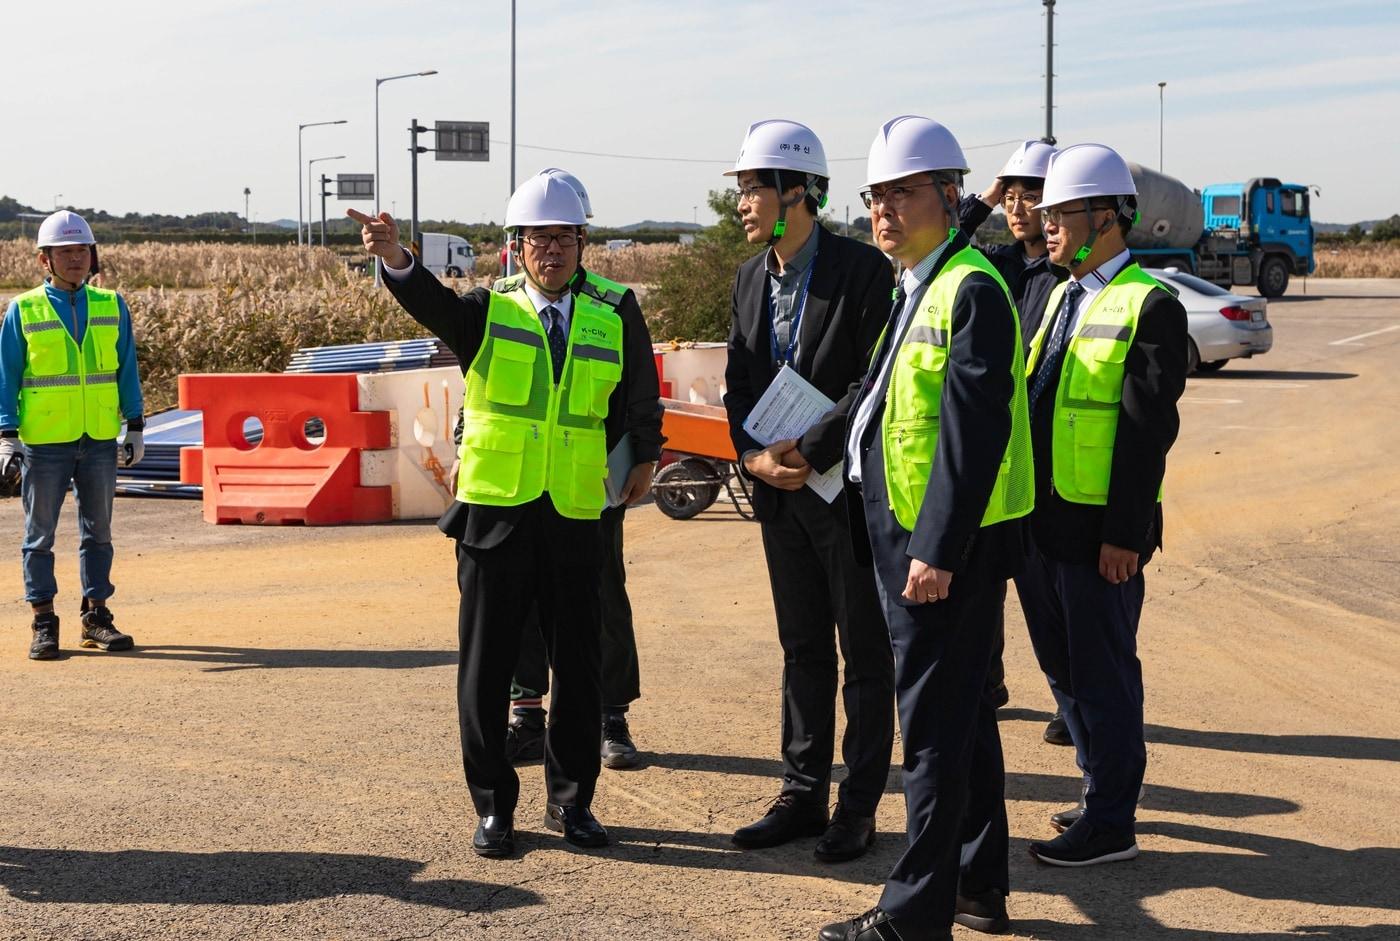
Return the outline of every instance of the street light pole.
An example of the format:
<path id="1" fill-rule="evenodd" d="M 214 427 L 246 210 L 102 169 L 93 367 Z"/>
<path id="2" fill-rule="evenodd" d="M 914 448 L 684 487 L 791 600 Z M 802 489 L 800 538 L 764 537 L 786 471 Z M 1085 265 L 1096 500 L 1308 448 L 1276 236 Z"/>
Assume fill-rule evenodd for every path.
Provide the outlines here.
<path id="1" fill-rule="evenodd" d="M 1043 0 L 1046 12 L 1046 130 L 1043 140 L 1047 143 L 1054 145 L 1056 141 L 1053 133 L 1053 80 L 1054 76 L 1053 67 L 1053 50 L 1054 46 L 1053 33 L 1054 9 L 1056 0 Z"/>
<path id="2" fill-rule="evenodd" d="M 307 162 L 307 182 L 308 198 L 311 194 L 312 182 L 312 166 L 319 162 L 345 159 L 344 155 L 314 158 Z M 314 214 L 308 206 L 307 229 L 307 247 L 312 247 L 312 236 L 311 227 L 313 223 Z M 324 223 L 323 221 L 322 238 L 324 244 Z"/>
<path id="3" fill-rule="evenodd" d="M 249 187 L 244 187 L 243 194 L 245 197 L 245 225 L 247 225 L 251 232 L 251 224 L 249 212 L 249 205 L 251 190 Z"/>
<path id="4" fill-rule="evenodd" d="M 302 199 L 301 177 L 302 157 L 302 133 L 305 128 L 318 126 L 344 124 L 349 122 L 343 120 L 324 121 L 298 124 L 298 225 L 297 238 L 299 247 L 303 244 L 302 237 L 303 216 L 302 211 L 303 206 Z M 307 230 L 306 245 L 310 245 L 310 224 L 308 219 L 306 223 Z"/>
<path id="5" fill-rule="evenodd" d="M 1164 133 L 1164 90 L 1166 83 L 1165 81 L 1158 81 L 1159 95 L 1159 173 L 1164 173 L 1163 147 Z"/>
<path id="6" fill-rule="evenodd" d="M 63 194 L 55 194 L 53 197 L 53 203 L 54 209 L 56 212 L 59 208 L 59 200 L 62 198 Z"/>
<path id="7" fill-rule="evenodd" d="M 374 216 L 378 216 L 380 212 L 381 181 L 380 174 L 379 109 L 379 89 L 382 84 L 390 81 L 412 77 L 425 76 L 437 74 L 436 70 L 425 70 L 412 73 L 408 73 L 375 79 L 375 133 Z M 382 284 L 380 266 L 376 263 L 374 267 L 374 283 L 376 288 Z"/>

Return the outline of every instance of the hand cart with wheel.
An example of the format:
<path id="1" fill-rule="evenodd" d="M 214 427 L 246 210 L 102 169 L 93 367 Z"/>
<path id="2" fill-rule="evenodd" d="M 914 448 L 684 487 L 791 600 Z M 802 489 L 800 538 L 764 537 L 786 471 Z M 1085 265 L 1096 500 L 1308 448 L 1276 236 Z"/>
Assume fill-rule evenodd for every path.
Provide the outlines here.
<path id="1" fill-rule="evenodd" d="M 751 494 L 747 480 L 738 472 L 737 457 L 730 438 L 727 412 L 723 407 L 663 398 L 663 433 L 667 437 L 666 450 L 675 457 L 657 472 L 652 487 L 657 506 L 670 518 L 680 520 L 693 518 L 716 501 L 722 487 L 742 519 L 752 520 Z"/>

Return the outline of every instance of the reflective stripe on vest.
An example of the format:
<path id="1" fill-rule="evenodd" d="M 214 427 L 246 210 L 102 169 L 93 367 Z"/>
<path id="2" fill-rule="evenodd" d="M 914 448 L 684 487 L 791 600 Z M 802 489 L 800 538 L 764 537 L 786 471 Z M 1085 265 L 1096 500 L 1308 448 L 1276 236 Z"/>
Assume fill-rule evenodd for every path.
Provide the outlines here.
<path id="1" fill-rule="evenodd" d="M 882 423 L 886 484 L 892 513 L 903 528 L 912 531 L 925 498 L 939 437 L 941 397 L 951 348 L 953 303 L 965 277 L 980 272 L 994 279 L 1006 295 L 1009 313 L 1016 335 L 1012 365 L 1011 433 L 981 525 L 986 526 L 1029 514 L 1034 504 L 1034 484 L 1024 364 L 1017 312 L 1005 282 L 982 253 L 968 245 L 952 257 L 928 287 L 900 346 L 895 351 Z"/>
<path id="2" fill-rule="evenodd" d="M 586 289 L 592 285 L 598 294 L 620 300 L 626 288 L 588 272 L 584 287 L 574 296 L 567 357 L 558 387 L 554 386 L 552 364 L 543 324 L 523 288 L 490 295 L 485 339 L 465 374 L 464 420 L 457 499 L 470 503 L 507 507 L 526 503 L 547 492 L 556 510 L 565 518 L 598 519 L 606 503 L 607 447 L 604 424 L 612 392 L 622 377 L 622 322 L 612 306 L 601 303 Z"/>
<path id="3" fill-rule="evenodd" d="M 43 286 L 16 297 L 26 348 L 25 368 L 19 385 L 20 438 L 29 445 L 72 442 L 85 434 L 94 439 L 115 439 L 119 433 L 121 421 L 117 380 L 120 311 L 116 293 L 86 286 L 87 324 L 80 349 L 54 308 Z"/>
<path id="4" fill-rule="evenodd" d="M 1134 263 L 1128 264 L 1092 299 L 1066 349 L 1055 399 L 1052 423 L 1052 491 L 1068 502 L 1106 506 L 1109 491 L 1126 356 L 1134 338 L 1145 298 L 1163 286 Z M 1050 293 L 1044 318 L 1031 346 L 1027 373 L 1033 372 L 1052 318 L 1062 301 L 1065 286 L 1063 282 Z"/>

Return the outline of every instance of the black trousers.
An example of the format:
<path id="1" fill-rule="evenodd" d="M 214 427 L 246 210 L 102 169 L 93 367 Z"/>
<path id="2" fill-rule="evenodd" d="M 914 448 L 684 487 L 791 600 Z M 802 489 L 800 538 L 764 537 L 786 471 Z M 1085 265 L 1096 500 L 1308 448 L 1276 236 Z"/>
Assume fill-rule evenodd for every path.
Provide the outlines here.
<path id="1" fill-rule="evenodd" d="M 1085 816 L 1096 822 L 1119 828 L 1133 828 L 1138 795 L 1146 765 L 1142 671 L 1136 651 L 1136 637 L 1146 585 L 1142 573 L 1117 586 L 1102 578 L 1095 564 L 1063 562 L 1047 557 L 1032 544 L 1024 573 L 1015 580 L 1035 653 L 1076 747 L 1076 759 L 1085 780 Z"/>
<path id="2" fill-rule="evenodd" d="M 632 610 L 626 587 L 626 573 L 623 556 L 623 525 L 626 507 L 616 507 L 603 512 L 599 527 L 601 576 L 598 591 L 602 614 L 601 643 L 602 669 L 602 696 L 605 709 L 625 711 L 628 704 L 640 698 L 639 662 L 635 637 Z M 516 665 L 511 694 L 512 699 L 544 697 L 549 691 L 548 658 L 536 611 L 532 611 L 529 621 L 522 633 L 520 655 Z"/>
<path id="3" fill-rule="evenodd" d="M 1004 767 L 995 708 L 986 682 L 996 638 L 996 626 L 1005 595 L 1005 581 L 964 573 L 954 576 L 948 598 L 932 604 L 906 606 L 901 599 L 883 598 L 895 654 L 896 685 L 904 754 L 903 769 L 908 845 L 887 879 L 879 907 L 898 916 L 943 929 L 952 925 L 957 892 L 1009 891 L 1008 853 L 1009 835 L 1004 799 Z M 892 560 L 907 572 L 908 558 Z"/>
<path id="4" fill-rule="evenodd" d="M 841 690 L 847 723 L 841 754 L 849 772 L 837 793 L 841 804 L 856 815 L 873 816 L 886 784 L 893 746 L 894 670 L 890 640 L 880 608 L 873 571 L 855 561 L 844 505 L 830 506 L 808 488 L 778 494 L 776 516 L 760 525 L 785 663 L 782 680 L 782 748 L 784 767 L 783 793 L 824 805 L 828 804 L 834 745 L 838 640 L 845 667 Z"/>
<path id="5" fill-rule="evenodd" d="M 475 808 L 481 816 L 512 813 L 518 800 L 519 778 L 505 755 L 505 737 L 511 681 L 530 607 L 538 607 L 539 631 L 556 678 L 546 739 L 544 767 L 550 802 L 587 807 L 592 800 L 600 765 L 601 716 L 598 579 L 598 522 L 565 519 L 555 511 L 547 495 L 529 504 L 510 534 L 496 548 L 480 549 L 458 543 L 457 552 L 460 591 L 458 701 L 464 770 Z"/>

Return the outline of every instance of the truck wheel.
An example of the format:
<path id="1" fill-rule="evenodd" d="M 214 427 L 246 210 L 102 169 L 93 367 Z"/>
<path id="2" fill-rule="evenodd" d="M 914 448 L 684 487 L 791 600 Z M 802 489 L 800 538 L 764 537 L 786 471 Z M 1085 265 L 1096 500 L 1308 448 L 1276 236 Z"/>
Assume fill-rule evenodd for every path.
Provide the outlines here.
<path id="1" fill-rule="evenodd" d="M 1199 350 L 1194 340 L 1188 337 L 1186 361 L 1186 375 L 1194 374 L 1201 365 Z"/>
<path id="2" fill-rule="evenodd" d="M 1276 298 L 1282 296 L 1286 291 L 1289 279 L 1289 272 L 1287 264 L 1283 258 L 1277 255 L 1272 255 L 1265 258 L 1260 267 L 1257 279 L 1257 283 L 1260 294 L 1267 298 Z"/>
<path id="3" fill-rule="evenodd" d="M 1227 364 L 1228 360 L 1222 359 L 1220 360 L 1203 362 L 1197 363 L 1196 370 L 1199 373 L 1211 373 L 1219 371 Z"/>
<path id="4" fill-rule="evenodd" d="M 455 266 L 448 266 L 445 270 L 446 276 L 453 278 L 460 278 L 462 274 L 461 270 Z"/>

